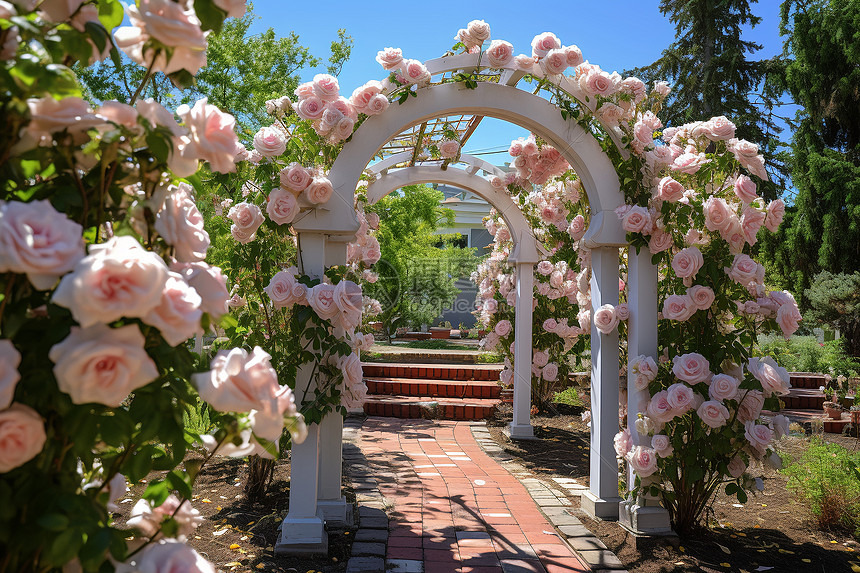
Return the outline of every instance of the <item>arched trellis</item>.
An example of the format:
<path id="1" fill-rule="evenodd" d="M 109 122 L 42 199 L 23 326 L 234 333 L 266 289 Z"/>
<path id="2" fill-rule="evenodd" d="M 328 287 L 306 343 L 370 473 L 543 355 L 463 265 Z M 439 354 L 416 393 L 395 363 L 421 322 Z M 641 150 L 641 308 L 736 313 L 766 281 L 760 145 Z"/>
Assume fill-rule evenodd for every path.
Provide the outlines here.
<path id="1" fill-rule="evenodd" d="M 329 174 L 335 193 L 325 208 L 308 211 L 293 225 L 299 236 L 299 262 L 303 273 L 321 278 L 326 267 L 346 262 L 346 246 L 359 226 L 354 211 L 354 193 L 363 172 L 385 144 L 401 132 L 424 121 L 459 114 L 481 115 L 505 120 L 530 130 L 555 147 L 575 170 L 589 199 L 591 220 L 583 241 L 592 251 L 592 307 L 618 303 L 618 248 L 629 246 L 614 210 L 624 203 L 616 170 L 594 137 L 572 119 L 563 119 L 557 106 L 534 94 L 518 89 L 515 84 L 527 73 L 540 76 L 540 71 L 508 70 L 503 70 L 498 83 L 480 82 L 472 90 L 459 83 L 441 83 L 418 89 L 418 98 L 409 98 L 401 105 L 393 104 L 385 113 L 368 118 L 341 150 Z M 348 507 L 340 492 L 343 419 L 338 415 L 328 415 L 319 426 L 310 427 L 308 440 L 292 449 L 290 507 L 276 550 L 280 552 L 317 551 L 327 542 L 323 522 L 347 520 Z M 617 331 L 605 335 L 591 325 L 591 403 L 592 419 L 589 490 L 582 496 L 582 508 L 596 517 L 614 518 L 619 516 L 616 458 L 612 441 L 618 429 L 619 348 Z M 657 356 L 657 274 L 648 253 L 629 250 L 628 273 L 630 318 L 628 325 L 628 354 L 632 360 L 639 354 Z M 647 529 L 649 520 L 660 527 L 669 521 L 662 508 L 641 508 L 633 503 L 620 509 L 628 524 L 637 530 Z M 433 75 L 467 69 L 481 70 L 479 57 L 471 54 L 431 60 L 425 64 Z M 533 282 L 523 280 L 518 260 L 517 316 L 522 305 L 532 306 Z M 547 79 L 587 106 L 574 80 L 560 76 Z M 628 404 L 637 405 L 644 393 L 628 385 Z M 618 133 L 609 127 L 606 132 L 625 157 Z M 307 384 L 312 372 L 308 369 L 299 372 L 297 387 Z M 525 351 L 515 342 L 515 362 L 522 364 Z M 523 256 L 522 265 L 534 265 L 538 252 Z M 398 164 L 377 165 L 377 175 Z M 638 407 L 628 407 L 633 426 Z M 530 386 L 530 371 L 519 387 Z M 515 370 L 515 388 L 521 374 Z M 510 431 L 516 437 L 516 420 Z"/>

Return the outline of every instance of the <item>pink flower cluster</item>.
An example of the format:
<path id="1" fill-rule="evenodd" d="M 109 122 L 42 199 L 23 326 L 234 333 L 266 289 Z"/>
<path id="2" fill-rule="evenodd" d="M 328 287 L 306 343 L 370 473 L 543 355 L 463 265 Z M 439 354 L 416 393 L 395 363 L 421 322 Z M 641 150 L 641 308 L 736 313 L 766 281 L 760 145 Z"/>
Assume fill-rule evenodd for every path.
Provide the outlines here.
<path id="1" fill-rule="evenodd" d="M 315 131 L 333 143 L 344 141 L 352 135 L 359 113 L 369 116 L 382 114 L 387 108 L 389 104 L 384 85 L 377 81 L 371 81 L 356 89 L 349 99 L 341 96 L 338 80 L 329 74 L 317 74 L 312 81 L 301 84 L 294 92 L 298 99 L 292 106 L 300 118 L 311 122 Z"/>
<path id="2" fill-rule="evenodd" d="M 571 168 L 569 163 L 563 158 L 558 150 L 546 143 L 539 146 L 533 134 L 526 138 L 521 138 L 511 142 L 508 153 L 514 158 L 513 165 L 516 169 L 518 180 L 522 182 L 528 181 L 536 185 L 543 185 L 551 178 L 562 174 Z"/>

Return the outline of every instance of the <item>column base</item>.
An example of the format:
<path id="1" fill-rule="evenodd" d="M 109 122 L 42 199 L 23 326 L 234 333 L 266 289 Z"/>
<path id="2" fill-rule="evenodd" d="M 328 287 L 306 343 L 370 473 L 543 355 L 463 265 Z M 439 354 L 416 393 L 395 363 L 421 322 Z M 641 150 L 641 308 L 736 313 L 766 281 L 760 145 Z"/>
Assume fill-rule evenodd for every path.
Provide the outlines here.
<path id="1" fill-rule="evenodd" d="M 282 523 L 279 537 L 274 549 L 275 555 L 314 554 L 328 555 L 328 536 L 325 530 L 323 521 L 320 517 L 302 518 L 292 518 L 288 515 Z"/>
<path id="2" fill-rule="evenodd" d="M 533 440 L 537 439 L 534 435 L 534 430 L 532 424 L 524 424 L 514 425 L 514 423 L 510 423 L 502 432 L 512 440 Z"/>
<path id="3" fill-rule="evenodd" d="M 317 505 L 317 516 L 324 520 L 325 524 L 337 526 L 350 527 L 354 525 L 353 505 L 348 503 L 343 495 L 339 500 L 318 500 Z"/>
<path id="4" fill-rule="evenodd" d="M 580 497 L 581 509 L 591 517 L 600 520 L 614 521 L 618 519 L 619 515 L 619 503 L 622 501 L 620 497 L 601 499 L 589 490 L 585 490 Z"/>
<path id="5" fill-rule="evenodd" d="M 660 505 L 648 505 L 648 501 L 644 501 L 642 506 L 637 500 L 626 500 L 619 503 L 619 524 L 636 535 L 645 536 L 661 536 L 673 534 L 671 527 L 668 511 Z"/>

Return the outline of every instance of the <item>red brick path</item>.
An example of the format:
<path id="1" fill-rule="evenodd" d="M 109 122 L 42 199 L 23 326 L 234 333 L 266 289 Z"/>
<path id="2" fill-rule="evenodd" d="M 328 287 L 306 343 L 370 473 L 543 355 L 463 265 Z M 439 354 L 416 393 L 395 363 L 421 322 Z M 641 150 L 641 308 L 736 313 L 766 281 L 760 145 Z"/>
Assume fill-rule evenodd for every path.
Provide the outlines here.
<path id="1" fill-rule="evenodd" d="M 380 492 L 393 507 L 389 514 L 388 559 L 424 560 L 424 573 L 501 573 L 507 571 L 550 573 L 591 571 L 556 534 L 519 481 L 483 452 L 472 436 L 470 422 L 407 420 L 370 417 L 360 430 L 360 448 L 370 466 L 381 469 L 377 477 Z"/>

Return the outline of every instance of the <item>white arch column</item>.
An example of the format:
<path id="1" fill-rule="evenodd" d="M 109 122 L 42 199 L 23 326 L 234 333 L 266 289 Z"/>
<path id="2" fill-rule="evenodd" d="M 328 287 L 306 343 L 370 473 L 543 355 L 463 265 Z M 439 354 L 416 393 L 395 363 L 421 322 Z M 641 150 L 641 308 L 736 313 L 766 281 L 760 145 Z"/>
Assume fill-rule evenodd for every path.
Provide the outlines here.
<path id="1" fill-rule="evenodd" d="M 657 360 L 658 346 L 658 323 L 657 319 L 658 303 L 657 281 L 658 277 L 656 265 L 652 264 L 650 251 L 643 248 L 637 255 L 635 247 L 628 247 L 628 303 L 630 314 L 628 325 L 627 423 L 633 444 L 650 446 L 650 438 L 636 432 L 636 420 L 650 397 L 648 389 L 636 390 L 633 365 L 640 354 Z M 671 529 L 668 511 L 653 497 L 641 494 L 634 500 L 628 494 L 628 498 L 619 504 L 619 521 L 621 525 L 638 534 L 649 535 L 670 533 Z M 628 467 L 628 491 L 633 489 L 635 477 L 632 468 Z M 647 483 L 648 477 L 642 482 Z"/>
<path id="2" fill-rule="evenodd" d="M 291 453 L 289 513 L 283 521 L 280 535 L 274 547 L 275 553 L 281 555 L 303 553 L 328 553 L 328 537 L 324 527 L 324 521 L 317 513 L 317 506 L 320 465 L 320 425 L 310 423 L 306 440 L 300 444 L 293 444 Z M 326 236 L 321 233 L 305 233 L 299 232 L 299 271 L 313 278 L 322 278 L 325 270 Z M 296 380 L 296 400 L 299 404 L 311 389 L 309 385 L 314 369 L 312 364 L 306 364 L 299 368 Z"/>
<path id="3" fill-rule="evenodd" d="M 591 332 L 591 414 L 590 473 L 589 489 L 581 497 L 581 508 L 590 515 L 603 519 L 617 519 L 621 500 L 618 490 L 618 467 L 613 441 L 619 427 L 619 339 L 617 329 L 608 334 L 600 333 L 592 319 Z M 596 309 L 605 304 L 618 305 L 619 263 L 619 248 L 614 246 L 597 246 L 591 250 L 592 271 L 591 284 L 592 309 Z"/>

